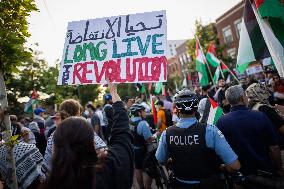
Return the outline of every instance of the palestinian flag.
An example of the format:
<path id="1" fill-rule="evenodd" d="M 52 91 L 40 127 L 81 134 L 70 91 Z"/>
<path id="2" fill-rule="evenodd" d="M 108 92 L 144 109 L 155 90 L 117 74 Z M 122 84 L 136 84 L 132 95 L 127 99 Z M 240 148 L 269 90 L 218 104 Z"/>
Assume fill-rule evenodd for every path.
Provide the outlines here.
<path id="1" fill-rule="evenodd" d="M 282 45 L 284 48 L 284 5 L 279 2 L 281 1 L 277 0 L 254 0 L 255 5 L 259 14 L 261 18 L 266 19 L 267 17 L 267 20 L 270 25 L 273 32 L 275 36 L 279 41 Z"/>
<path id="2" fill-rule="evenodd" d="M 33 112 L 33 106 L 37 104 L 37 100 L 32 98 L 30 98 L 28 102 L 25 104 L 24 111 L 25 113 L 32 114 Z"/>
<path id="3" fill-rule="evenodd" d="M 240 73 L 244 73 L 249 63 L 269 57 L 270 57 L 270 54 L 267 47 L 262 34 L 256 18 L 249 0 L 247 0 L 245 5 L 243 19 L 240 34 L 240 38 L 237 59 L 237 68 Z"/>
<path id="4" fill-rule="evenodd" d="M 205 86 L 209 84 L 207 71 L 206 64 L 206 60 L 204 54 L 200 45 L 199 42 L 198 38 L 196 36 L 196 69 L 198 72 L 199 78 L 199 82 L 201 86 Z"/>
<path id="5" fill-rule="evenodd" d="M 209 46 L 208 51 L 206 55 L 206 58 L 209 63 L 214 67 L 218 67 L 220 64 L 220 60 L 217 58 L 215 48 L 215 46 L 212 42 Z"/>
<path id="6" fill-rule="evenodd" d="M 37 100 L 39 97 L 38 93 L 34 90 L 33 91 L 29 100 L 25 105 L 24 110 L 24 112 L 31 114 L 33 114 L 34 105 L 35 107 L 38 103 L 38 100 Z"/>
<path id="7" fill-rule="evenodd" d="M 223 112 L 222 108 L 218 106 L 217 102 L 216 102 L 212 99 L 209 97 L 209 98 L 211 105 L 209 114 L 207 122 L 207 124 L 214 125 L 215 125 L 218 120 L 221 116 Z"/>
<path id="8" fill-rule="evenodd" d="M 230 69 L 224 64 L 226 63 L 221 62 L 221 69 L 223 73 L 230 72 Z"/>
<path id="9" fill-rule="evenodd" d="M 262 1 L 255 1 L 251 5 L 256 18 L 259 25 L 265 42 L 267 46 L 269 51 L 279 75 L 284 78 L 284 21 L 284 5 L 277 0 L 264 0 Z"/>
<path id="10" fill-rule="evenodd" d="M 221 68 L 222 67 L 218 66 L 215 72 L 213 79 L 213 83 L 216 85 L 218 84 L 219 77 L 220 77 Z"/>

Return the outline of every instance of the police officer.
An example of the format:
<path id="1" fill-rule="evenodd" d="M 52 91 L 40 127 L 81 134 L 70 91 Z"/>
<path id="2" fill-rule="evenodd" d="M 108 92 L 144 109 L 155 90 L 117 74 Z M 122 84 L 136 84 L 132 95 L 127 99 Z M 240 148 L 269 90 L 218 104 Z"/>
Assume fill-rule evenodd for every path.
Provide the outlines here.
<path id="1" fill-rule="evenodd" d="M 146 174 L 144 175 L 146 176 L 143 180 L 143 164 L 147 151 L 147 143 L 150 142 L 154 141 L 159 133 L 154 133 L 156 134 L 152 135 L 149 125 L 144 119 L 146 118 L 146 114 L 145 107 L 139 104 L 133 104 L 130 109 L 131 119 L 130 124 L 131 122 L 131 128 L 134 138 L 134 145 L 135 167 L 135 175 L 140 188 L 141 189 L 146 189 L 151 188 L 152 179 Z"/>
<path id="2" fill-rule="evenodd" d="M 175 95 L 174 100 L 178 115 L 180 119 L 175 127 L 170 127 L 162 133 L 161 139 L 156 154 L 157 160 L 161 163 L 165 163 L 170 159 L 172 166 L 172 170 L 174 174 L 173 184 L 175 189 L 195 188 L 193 189 L 206 188 L 214 189 L 222 187 L 218 179 L 219 167 L 220 163 L 219 158 L 224 162 L 228 171 L 236 171 L 241 167 L 237 156 L 231 148 L 222 134 L 215 126 L 199 123 L 195 117 L 195 112 L 197 111 L 198 103 L 198 99 L 197 95 L 189 90 L 185 89 Z"/>

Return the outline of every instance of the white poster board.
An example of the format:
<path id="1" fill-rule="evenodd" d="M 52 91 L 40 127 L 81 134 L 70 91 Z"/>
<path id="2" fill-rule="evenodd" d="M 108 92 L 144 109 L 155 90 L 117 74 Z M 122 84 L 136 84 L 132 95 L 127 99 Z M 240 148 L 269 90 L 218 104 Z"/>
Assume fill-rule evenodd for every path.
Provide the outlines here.
<path id="1" fill-rule="evenodd" d="M 58 85 L 68 85 L 101 84 L 106 83 L 106 78 L 109 78 L 111 82 L 120 83 L 136 83 L 159 82 L 165 82 L 167 79 L 167 69 L 166 48 L 167 32 L 166 11 L 151 12 L 110 17 L 78 21 L 69 22 L 60 69 L 58 80 Z"/>

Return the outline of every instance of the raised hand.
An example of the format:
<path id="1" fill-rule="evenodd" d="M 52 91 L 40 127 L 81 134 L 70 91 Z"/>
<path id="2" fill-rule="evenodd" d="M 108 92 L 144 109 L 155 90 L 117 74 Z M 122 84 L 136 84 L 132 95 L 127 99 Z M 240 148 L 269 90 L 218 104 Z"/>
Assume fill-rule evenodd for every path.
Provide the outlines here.
<path id="1" fill-rule="evenodd" d="M 117 84 L 112 83 L 108 80 L 110 79 L 107 79 L 108 86 L 110 90 L 110 95 L 111 93 L 113 103 L 115 103 L 117 101 L 121 101 L 121 99 L 119 95 L 117 93 Z"/>

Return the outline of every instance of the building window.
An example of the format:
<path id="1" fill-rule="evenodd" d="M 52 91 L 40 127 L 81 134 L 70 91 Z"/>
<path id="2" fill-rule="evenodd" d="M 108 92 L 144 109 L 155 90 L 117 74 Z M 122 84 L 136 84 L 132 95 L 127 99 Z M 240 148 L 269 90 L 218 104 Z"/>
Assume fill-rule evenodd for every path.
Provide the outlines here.
<path id="1" fill-rule="evenodd" d="M 227 51 L 227 55 L 232 58 L 235 59 L 236 57 L 236 48 L 232 48 L 228 50 Z"/>
<path id="2" fill-rule="evenodd" d="M 233 42 L 234 39 L 233 38 L 232 32 L 230 26 L 228 26 L 223 29 L 223 33 L 224 39 L 226 44 L 229 45 Z"/>
<path id="3" fill-rule="evenodd" d="M 242 25 L 242 20 L 240 19 L 238 20 L 237 20 L 234 22 L 237 35 L 238 38 L 240 38 L 241 27 Z"/>

